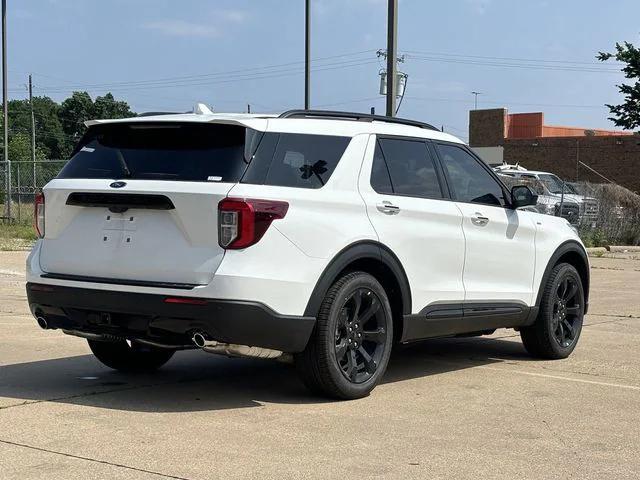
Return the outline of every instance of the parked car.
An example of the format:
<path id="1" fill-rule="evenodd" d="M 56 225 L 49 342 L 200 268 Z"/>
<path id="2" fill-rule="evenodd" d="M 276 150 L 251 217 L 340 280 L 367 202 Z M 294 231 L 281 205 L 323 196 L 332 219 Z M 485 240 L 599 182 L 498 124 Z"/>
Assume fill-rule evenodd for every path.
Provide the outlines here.
<path id="1" fill-rule="evenodd" d="M 109 367 L 124 371 L 151 371 L 164 365 L 178 349 L 197 349 L 226 355 L 273 358 L 291 353 L 305 384 L 314 392 L 347 400 L 367 395 L 382 379 L 394 343 L 409 343 L 428 338 L 490 334 L 497 328 L 517 328 L 529 353 L 538 358 L 557 359 L 569 356 L 578 342 L 589 296 L 589 264 L 580 238 L 564 219 L 517 209 L 537 203 L 529 187 L 517 186 L 510 190 L 462 141 L 424 123 L 353 113 L 290 110 L 279 117 L 194 113 L 93 121 L 58 177 L 46 185 L 36 207 L 37 241 L 27 261 L 27 295 L 31 311 L 41 327 L 86 338 L 96 358 Z"/>
<path id="2" fill-rule="evenodd" d="M 498 176 L 504 181 L 507 186 L 522 184 L 526 185 L 538 196 L 536 205 L 532 208 L 536 211 L 548 215 L 559 216 L 566 219 L 570 223 L 575 226 L 579 225 L 580 221 L 580 207 L 575 201 L 560 199 L 555 195 L 551 194 L 541 181 L 532 177 L 516 177 L 508 173 L 498 172 Z"/>
<path id="3" fill-rule="evenodd" d="M 551 173 L 539 171 L 532 171 L 518 165 L 513 165 L 505 164 L 494 168 L 500 174 L 507 175 L 519 179 L 535 179 L 540 181 L 542 189 L 539 193 L 539 197 L 549 197 L 541 199 L 541 204 L 543 213 L 554 214 L 558 212 L 560 202 L 569 204 L 565 215 L 574 215 L 574 204 L 578 206 L 577 218 L 569 220 L 575 224 L 582 222 L 594 225 L 597 221 L 599 210 L 599 205 L 597 199 L 579 193 L 573 185 L 568 182 L 565 182 L 555 175 Z"/>

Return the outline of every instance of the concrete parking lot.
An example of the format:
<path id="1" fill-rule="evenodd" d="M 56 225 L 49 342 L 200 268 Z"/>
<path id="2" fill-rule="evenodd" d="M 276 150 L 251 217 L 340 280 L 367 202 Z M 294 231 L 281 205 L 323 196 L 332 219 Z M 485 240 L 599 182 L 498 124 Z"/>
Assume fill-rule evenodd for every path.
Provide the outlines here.
<path id="1" fill-rule="evenodd" d="M 505 329 L 488 338 L 434 340 L 395 352 L 383 384 L 364 400 L 334 403 L 313 398 L 303 389 L 290 365 L 265 361 L 233 360 L 197 352 L 181 352 L 156 375 L 132 376 L 110 371 L 93 359 L 84 340 L 40 330 L 29 314 L 24 289 L 24 252 L 0 252 L 0 479 L 77 479 L 334 478 L 505 478 L 550 478 L 605 479 L 640 478 L 640 254 L 617 253 L 613 258 L 593 258 L 591 309 L 576 352 L 567 361 L 534 361 L 526 356 L 517 334 Z"/>

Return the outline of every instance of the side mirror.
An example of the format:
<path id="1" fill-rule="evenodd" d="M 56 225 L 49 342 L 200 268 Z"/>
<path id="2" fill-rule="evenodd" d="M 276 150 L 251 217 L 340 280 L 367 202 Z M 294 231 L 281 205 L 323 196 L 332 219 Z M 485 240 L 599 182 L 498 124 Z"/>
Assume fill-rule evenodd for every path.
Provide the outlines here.
<path id="1" fill-rule="evenodd" d="M 514 186 L 511 191 L 512 202 L 513 208 L 517 208 L 527 206 L 532 206 L 537 204 L 538 195 L 534 194 L 531 189 L 527 186 L 523 185 Z"/>

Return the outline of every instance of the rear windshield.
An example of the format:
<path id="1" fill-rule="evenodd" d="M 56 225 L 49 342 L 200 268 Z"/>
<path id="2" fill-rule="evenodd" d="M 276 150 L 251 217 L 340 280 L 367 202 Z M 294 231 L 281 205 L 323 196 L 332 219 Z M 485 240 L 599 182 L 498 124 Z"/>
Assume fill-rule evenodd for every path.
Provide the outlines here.
<path id="1" fill-rule="evenodd" d="M 236 125 L 170 123 L 154 124 L 150 123 L 100 125 L 92 127 L 81 141 L 71 159 L 61 171 L 57 178 L 93 178 L 116 179 L 127 178 L 140 179 L 191 181 L 237 182 L 245 172 L 247 164 L 262 133 Z"/>

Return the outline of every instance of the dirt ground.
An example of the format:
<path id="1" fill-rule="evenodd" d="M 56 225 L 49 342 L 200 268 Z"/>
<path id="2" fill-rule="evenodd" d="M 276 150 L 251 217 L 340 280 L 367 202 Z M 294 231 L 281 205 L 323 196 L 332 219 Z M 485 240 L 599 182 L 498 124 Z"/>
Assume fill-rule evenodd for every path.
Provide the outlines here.
<path id="1" fill-rule="evenodd" d="M 385 381 L 368 398 L 349 402 L 326 402 L 307 394 L 291 366 L 276 362 L 227 359 L 198 352 L 181 352 L 156 375 L 133 376 L 112 372 L 93 359 L 84 340 L 38 329 L 28 310 L 24 289 L 24 252 L 0 252 L 0 479 L 149 479 L 280 478 L 551 479 L 638 479 L 640 474 L 640 254 L 616 254 L 611 258 L 593 258 L 591 307 L 577 350 L 564 361 L 534 361 L 527 356 L 516 333 L 506 329 L 489 337 L 430 341 L 394 353 Z"/>

